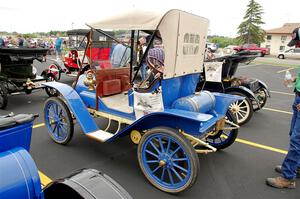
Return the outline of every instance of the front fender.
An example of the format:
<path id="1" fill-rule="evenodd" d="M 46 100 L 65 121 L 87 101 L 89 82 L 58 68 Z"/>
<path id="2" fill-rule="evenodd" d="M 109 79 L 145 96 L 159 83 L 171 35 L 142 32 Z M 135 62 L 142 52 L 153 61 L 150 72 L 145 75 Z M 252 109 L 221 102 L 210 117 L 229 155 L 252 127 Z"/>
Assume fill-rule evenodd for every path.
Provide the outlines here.
<path id="1" fill-rule="evenodd" d="M 48 83 L 43 83 L 44 86 L 56 89 L 63 97 L 66 104 L 73 114 L 80 125 L 84 133 L 88 133 L 93 132 L 99 130 L 99 129 L 93 118 L 90 114 L 87 108 L 78 93 L 73 88 L 68 85 L 58 82 L 46 82 Z"/>

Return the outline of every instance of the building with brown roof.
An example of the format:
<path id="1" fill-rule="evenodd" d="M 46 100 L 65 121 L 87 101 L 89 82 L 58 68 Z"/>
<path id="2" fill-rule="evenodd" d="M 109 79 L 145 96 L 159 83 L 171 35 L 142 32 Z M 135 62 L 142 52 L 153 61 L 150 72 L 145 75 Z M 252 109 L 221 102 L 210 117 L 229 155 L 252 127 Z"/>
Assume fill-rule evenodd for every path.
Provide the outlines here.
<path id="1" fill-rule="evenodd" d="M 291 34 L 294 29 L 298 27 L 300 27 L 300 23 L 285 23 L 282 27 L 266 30 L 265 42 L 261 43 L 261 47 L 265 47 L 270 49 L 270 54 L 273 55 L 277 55 L 280 51 L 284 51 L 290 48 L 287 45 L 288 43 L 291 39 Z"/>

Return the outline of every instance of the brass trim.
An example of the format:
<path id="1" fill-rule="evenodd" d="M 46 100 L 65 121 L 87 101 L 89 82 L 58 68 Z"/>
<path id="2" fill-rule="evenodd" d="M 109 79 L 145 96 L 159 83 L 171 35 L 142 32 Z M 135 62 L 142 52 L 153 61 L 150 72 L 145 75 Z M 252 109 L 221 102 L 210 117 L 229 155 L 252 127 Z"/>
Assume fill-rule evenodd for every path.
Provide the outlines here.
<path id="1" fill-rule="evenodd" d="M 131 141 L 135 144 L 139 144 L 140 140 L 141 140 L 142 136 L 140 132 L 136 130 L 132 130 L 130 134 Z"/>
<path id="2" fill-rule="evenodd" d="M 207 149 L 202 149 L 204 150 L 199 149 L 195 149 L 196 153 L 202 153 L 206 154 L 212 152 L 216 152 L 217 150 L 216 148 L 208 144 L 208 143 L 201 140 L 191 135 L 187 134 L 183 132 L 180 132 L 190 141 L 191 141 L 192 144 L 194 148 L 199 145 L 202 146 L 209 148 Z"/>

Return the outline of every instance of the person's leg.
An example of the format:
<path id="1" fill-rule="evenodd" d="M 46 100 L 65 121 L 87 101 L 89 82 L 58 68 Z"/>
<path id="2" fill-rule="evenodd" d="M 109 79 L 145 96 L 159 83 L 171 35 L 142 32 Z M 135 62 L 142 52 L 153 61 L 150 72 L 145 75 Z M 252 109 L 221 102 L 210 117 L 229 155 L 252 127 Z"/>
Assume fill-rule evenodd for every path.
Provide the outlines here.
<path id="1" fill-rule="evenodd" d="M 281 167 L 279 170 L 283 177 L 269 178 L 266 181 L 267 185 L 278 188 L 295 188 L 296 186 L 294 179 L 296 176 L 298 167 L 300 164 L 300 111 L 298 111 L 296 106 L 300 103 L 300 97 L 296 96 L 293 105 L 293 115 L 291 123 L 290 136 L 290 144 L 288 153 L 285 158 Z M 277 167 L 275 170 L 277 171 Z"/>
<path id="2" fill-rule="evenodd" d="M 141 77 L 142 81 L 146 79 L 147 69 L 147 64 L 146 63 L 142 63 L 141 68 Z"/>
<path id="3" fill-rule="evenodd" d="M 55 49 L 56 60 L 57 59 L 59 58 L 59 53 L 57 49 Z"/>
<path id="4" fill-rule="evenodd" d="M 292 106 L 293 114 L 291 121 L 290 129 L 289 134 L 291 136 L 293 131 L 297 115 L 297 111 L 298 112 L 296 105 L 297 107 L 297 102 L 296 97 L 297 97 L 296 95 Z"/>
<path id="5" fill-rule="evenodd" d="M 295 101 L 293 105 L 293 112 L 294 112 L 292 120 L 292 125 L 293 129 L 291 129 L 290 144 L 288 153 L 284 160 L 283 164 L 282 165 L 282 174 L 284 178 L 289 179 L 294 179 L 296 176 L 296 171 L 298 168 L 300 164 L 300 111 L 298 111 L 296 105 L 300 103 L 300 97 L 296 96 Z"/>

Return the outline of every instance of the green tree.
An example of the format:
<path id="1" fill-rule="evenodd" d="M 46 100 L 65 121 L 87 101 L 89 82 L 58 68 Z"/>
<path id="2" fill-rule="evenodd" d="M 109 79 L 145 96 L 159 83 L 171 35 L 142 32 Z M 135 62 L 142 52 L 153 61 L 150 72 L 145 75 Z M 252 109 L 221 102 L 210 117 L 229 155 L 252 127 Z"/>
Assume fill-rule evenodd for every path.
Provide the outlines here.
<path id="1" fill-rule="evenodd" d="M 240 45 L 240 40 L 235 38 L 226 37 L 222 36 L 214 35 L 212 36 L 208 36 L 208 40 L 213 43 L 219 43 L 220 47 L 223 48 L 229 45 Z"/>
<path id="2" fill-rule="evenodd" d="M 238 37 L 241 41 L 243 43 L 254 43 L 259 44 L 264 41 L 264 37 L 265 33 L 261 26 L 264 22 L 262 20 L 263 9 L 261 5 L 259 4 L 254 0 L 250 0 L 249 5 L 248 3 L 246 13 L 241 24 L 239 25 L 238 30 Z"/>

